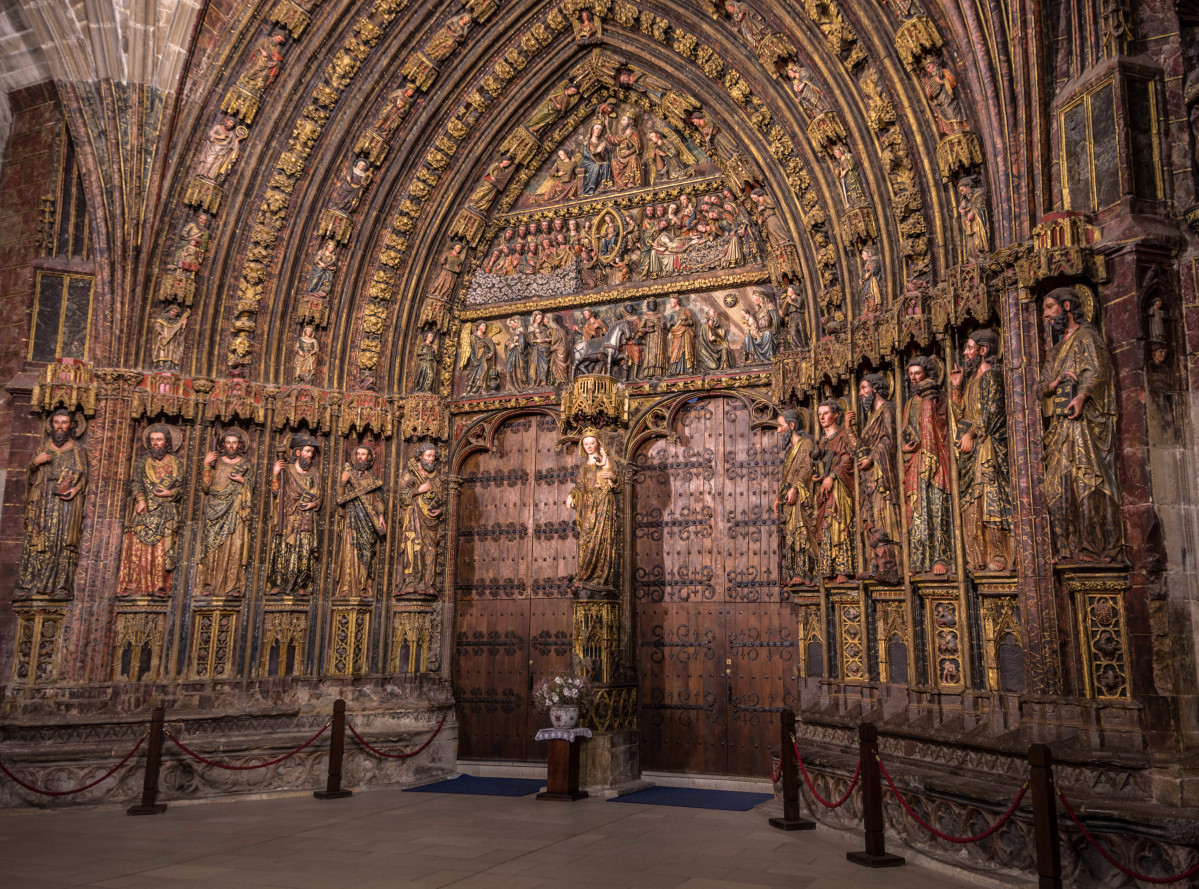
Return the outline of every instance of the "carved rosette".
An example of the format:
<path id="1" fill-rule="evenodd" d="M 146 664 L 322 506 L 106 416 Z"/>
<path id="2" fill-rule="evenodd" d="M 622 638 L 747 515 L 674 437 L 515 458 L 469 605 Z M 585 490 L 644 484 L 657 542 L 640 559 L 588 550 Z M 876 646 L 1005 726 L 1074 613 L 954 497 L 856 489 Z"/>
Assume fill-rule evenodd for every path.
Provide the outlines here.
<path id="1" fill-rule="evenodd" d="M 13 685 L 39 684 L 53 682 L 56 677 L 57 653 L 66 611 L 66 603 L 49 603 L 42 600 L 13 601 L 12 606 L 17 615 L 17 629 L 14 650 L 12 681 Z"/>
<path id="2" fill-rule="evenodd" d="M 219 209 L 223 196 L 223 190 L 213 181 L 198 177 L 192 177 L 188 182 L 183 200 L 184 204 L 204 210 L 210 213 L 216 213 Z"/>
<path id="3" fill-rule="evenodd" d="M 372 129 L 366 129 L 360 135 L 354 147 L 354 153 L 368 158 L 374 166 L 379 167 L 391 148 L 390 144 L 383 135 Z"/>
<path id="4" fill-rule="evenodd" d="M 130 414 L 133 418 L 152 417 L 160 414 L 191 419 L 195 416 L 196 394 L 192 380 L 171 374 L 152 373 L 144 375 L 133 391 L 130 407 Z"/>
<path id="5" fill-rule="evenodd" d="M 334 240 L 343 245 L 348 243 L 353 230 L 353 221 L 349 215 L 334 209 L 328 209 L 323 212 L 318 230 L 320 235 Z"/>
<path id="6" fill-rule="evenodd" d="M 92 367 L 84 362 L 74 359 L 61 359 L 45 367 L 31 394 L 31 403 L 34 408 L 49 412 L 61 407 L 73 411 L 78 410 L 88 417 L 95 416 L 98 395 Z"/>
<path id="7" fill-rule="evenodd" d="M 949 182 L 958 175 L 970 169 L 981 165 L 983 161 L 982 149 L 977 136 L 971 131 L 964 131 L 944 137 L 937 145 L 936 154 L 939 171 L 944 182 Z"/>
<path id="8" fill-rule="evenodd" d="M 390 672 L 395 673 L 417 673 L 440 669 L 439 649 L 440 623 L 438 611 L 433 606 L 397 601 L 394 606 L 391 631 L 391 655 Z"/>
<path id="9" fill-rule="evenodd" d="M 838 658 L 840 677 L 845 682 L 860 683 L 870 679 L 867 664 L 867 637 L 865 609 L 862 604 L 859 591 L 836 591 L 829 597 L 834 608 L 838 647 Z"/>
<path id="10" fill-rule="evenodd" d="M 417 393 L 410 395 L 406 398 L 401 426 L 402 437 L 407 441 L 426 438 L 444 440 L 448 438 L 449 430 L 449 413 L 445 400 L 438 395 Z"/>
<path id="11" fill-rule="evenodd" d="M 1131 584 L 1126 572 L 1075 566 L 1063 571 L 1063 580 L 1076 608 L 1087 696 L 1098 700 L 1129 699 L 1131 695 L 1127 646 L 1127 634 L 1124 597 Z"/>
<path id="12" fill-rule="evenodd" d="M 221 106 L 222 111 L 237 116 L 247 125 L 252 123 L 260 107 L 260 98 L 257 94 L 236 85 L 231 88 L 222 101 Z"/>
<path id="13" fill-rule="evenodd" d="M 310 16 L 304 9 L 291 0 L 278 0 L 268 17 L 270 21 L 288 30 L 294 39 L 298 39 L 310 23 Z"/>
<path id="14" fill-rule="evenodd" d="M 928 17 L 921 15 L 902 23 L 896 31 L 894 41 L 898 55 L 909 70 L 916 71 L 919 63 L 922 58 L 935 52 L 941 48 L 943 42 L 934 24 Z"/>
<path id="15" fill-rule="evenodd" d="M 180 304 L 189 307 L 193 305 L 196 287 L 193 275 L 170 272 L 163 274 L 160 279 L 158 294 L 159 298 L 165 302 Z"/>
<path id="16" fill-rule="evenodd" d="M 373 601 L 368 599 L 333 600 L 332 608 L 328 668 L 329 676 L 347 676 L 369 672 L 370 632 Z"/>
<path id="17" fill-rule="evenodd" d="M 560 423 L 564 431 L 571 426 L 578 430 L 592 425 L 598 428 L 627 425 L 629 414 L 629 396 L 624 386 L 614 378 L 603 374 L 587 374 L 577 376 L 572 382 L 571 387 L 562 393 Z"/>
<path id="18" fill-rule="evenodd" d="M 193 615 L 192 643 L 189 659 L 189 674 L 197 679 L 217 679 L 231 677 L 236 674 L 234 663 L 237 623 L 242 604 L 240 599 L 212 600 L 196 606 Z"/>

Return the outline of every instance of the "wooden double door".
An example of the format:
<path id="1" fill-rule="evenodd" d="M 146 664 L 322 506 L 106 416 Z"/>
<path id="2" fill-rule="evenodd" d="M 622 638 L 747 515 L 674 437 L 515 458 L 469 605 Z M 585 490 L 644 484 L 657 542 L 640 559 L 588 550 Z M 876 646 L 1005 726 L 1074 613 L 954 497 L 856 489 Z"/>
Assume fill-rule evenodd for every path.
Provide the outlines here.
<path id="1" fill-rule="evenodd" d="M 507 421 L 497 432 L 491 451 L 470 456 L 462 468 L 456 539 L 454 659 L 453 678 L 459 718 L 459 757 L 532 761 L 546 758 L 545 745 L 534 742 L 534 733 L 547 722 L 530 704 L 533 682 L 549 673 L 570 670 L 572 639 L 572 604 L 570 589 L 576 558 L 574 515 L 565 503 L 574 482 L 577 457 L 571 449 L 555 450 L 558 432 L 554 419 L 543 415 L 526 415 Z"/>
<path id="2" fill-rule="evenodd" d="M 634 520 L 634 562 L 641 760 L 643 769 L 718 774 L 769 775 L 769 748 L 778 746 L 779 711 L 795 705 L 796 634 L 789 607 L 781 601 L 778 558 L 778 519 L 773 507 L 784 454 L 774 431 L 752 429 L 750 410 L 738 399 L 713 396 L 684 405 L 676 419 L 677 442 L 652 440 L 635 456 Z"/>
<path id="3" fill-rule="evenodd" d="M 633 653 L 637 674 L 642 768 L 713 774 L 767 775 L 770 765 L 768 748 L 778 744 L 778 712 L 794 705 L 795 627 L 779 588 L 777 519 L 773 507 L 783 457 L 774 431 L 752 429 L 750 410 L 737 398 L 711 396 L 688 403 L 676 415 L 677 441 L 651 440 L 633 456 L 632 486 L 621 496 L 632 497 Z M 532 739 L 546 719 L 529 704 L 532 683 L 545 674 L 570 668 L 572 641 L 572 582 L 578 550 L 573 511 L 565 506 L 580 460 L 574 448 L 555 449 L 559 433 L 551 417 L 524 414 L 498 428 L 491 451 L 470 456 L 463 466 L 455 536 L 454 690 L 458 706 L 460 757 L 515 760 L 545 759 L 545 749 Z"/>

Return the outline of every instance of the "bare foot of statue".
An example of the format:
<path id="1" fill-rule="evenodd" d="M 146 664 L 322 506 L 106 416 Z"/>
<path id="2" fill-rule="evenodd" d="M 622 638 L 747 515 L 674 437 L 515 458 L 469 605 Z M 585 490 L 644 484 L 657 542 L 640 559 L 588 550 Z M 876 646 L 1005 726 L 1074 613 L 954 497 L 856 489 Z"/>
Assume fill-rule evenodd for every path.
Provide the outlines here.
<path id="1" fill-rule="evenodd" d="M 1007 567 L 1006 561 L 1002 559 L 993 559 L 988 564 L 988 570 L 995 571 L 1004 571 Z"/>
<path id="2" fill-rule="evenodd" d="M 942 562 L 938 562 L 934 564 L 932 571 L 933 575 L 938 576 L 943 576 L 947 575 L 949 570 L 948 565 Z"/>

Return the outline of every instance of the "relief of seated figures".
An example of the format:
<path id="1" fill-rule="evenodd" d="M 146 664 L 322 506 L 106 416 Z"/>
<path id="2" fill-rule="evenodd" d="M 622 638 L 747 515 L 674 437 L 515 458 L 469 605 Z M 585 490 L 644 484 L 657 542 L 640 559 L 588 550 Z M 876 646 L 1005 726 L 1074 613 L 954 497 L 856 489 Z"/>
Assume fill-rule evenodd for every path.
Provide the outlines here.
<path id="1" fill-rule="evenodd" d="M 552 153 L 518 199 L 473 272 L 465 300 L 467 305 L 488 305 L 599 290 L 635 283 L 746 267 L 760 262 L 763 250 L 745 209 L 705 153 L 652 115 L 627 109 L 621 114 L 602 104 L 593 119 Z"/>
<path id="2" fill-rule="evenodd" d="M 530 313 L 463 325 L 459 336 L 454 391 L 457 396 L 476 397 L 567 386 L 576 375 L 602 373 L 631 381 L 725 373 L 744 367 L 767 367 L 787 334 L 772 287 L 761 285 L 731 290 L 679 295 L 606 306 Z"/>

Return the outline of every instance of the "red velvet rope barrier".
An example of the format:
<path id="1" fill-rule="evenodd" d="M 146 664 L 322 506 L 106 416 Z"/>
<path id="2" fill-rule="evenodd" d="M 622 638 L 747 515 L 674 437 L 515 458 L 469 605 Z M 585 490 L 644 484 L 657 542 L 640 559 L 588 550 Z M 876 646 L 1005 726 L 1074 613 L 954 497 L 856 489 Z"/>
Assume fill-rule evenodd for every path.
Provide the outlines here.
<path id="1" fill-rule="evenodd" d="M 45 796 L 56 797 L 67 796 L 83 792 L 96 786 L 114 774 L 127 763 L 138 751 L 146 738 L 144 734 L 129 752 L 115 766 L 102 776 L 87 784 L 75 789 L 60 791 L 49 791 L 37 788 L 21 780 L 0 762 L 0 771 L 15 783 L 26 790 Z"/>
<path id="2" fill-rule="evenodd" d="M 839 808 L 848 800 L 858 782 L 861 771 L 861 761 L 859 760 L 849 786 L 845 793 L 838 801 L 830 803 L 817 792 L 800 756 L 797 744 L 793 743 L 799 768 L 806 784 L 813 797 L 824 806 L 831 809 Z"/>
<path id="3" fill-rule="evenodd" d="M 169 732 L 164 731 L 165 735 L 173 744 L 190 757 L 202 763 L 216 768 L 233 771 L 245 771 L 263 768 L 282 762 L 296 755 L 316 741 L 330 726 L 327 722 L 320 730 L 303 744 L 290 752 L 269 761 L 253 765 L 239 766 L 224 764 L 207 758 L 191 750 Z"/>
<path id="4" fill-rule="evenodd" d="M 783 766 L 781 756 L 778 767 L 778 768 L 773 772 L 770 779 L 772 783 L 776 783 L 780 780 Z"/>
<path id="5" fill-rule="evenodd" d="M 927 823 L 913 810 L 893 782 L 881 760 L 878 760 L 880 771 L 896 798 L 907 813 L 919 824 L 935 836 L 950 843 L 961 844 L 967 844 L 980 841 L 996 833 L 1012 816 L 1024 797 L 1027 790 L 1027 783 L 1022 787 L 1005 813 L 990 827 L 981 833 L 966 837 L 957 837 L 946 834 Z"/>
<path id="6" fill-rule="evenodd" d="M 379 750 L 373 746 L 362 737 L 347 719 L 346 725 L 353 736 L 362 746 L 379 757 L 391 759 L 406 759 L 417 755 L 429 746 L 439 733 L 448 716 L 448 710 L 442 717 L 433 733 L 426 741 L 413 751 L 396 754 L 390 754 Z"/>
<path id="7" fill-rule="evenodd" d="M 1115 860 L 1103 847 L 1099 845 L 1072 809 L 1064 794 L 1058 789 L 1057 794 L 1062 803 L 1065 810 L 1084 838 L 1107 862 L 1124 874 L 1134 879 L 1158 885 L 1175 883 L 1199 874 L 1199 862 L 1186 871 L 1170 877 L 1153 877 L 1139 873 Z"/>

